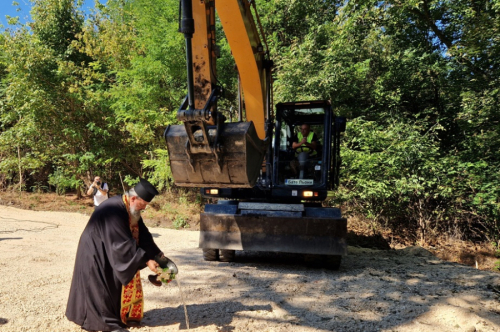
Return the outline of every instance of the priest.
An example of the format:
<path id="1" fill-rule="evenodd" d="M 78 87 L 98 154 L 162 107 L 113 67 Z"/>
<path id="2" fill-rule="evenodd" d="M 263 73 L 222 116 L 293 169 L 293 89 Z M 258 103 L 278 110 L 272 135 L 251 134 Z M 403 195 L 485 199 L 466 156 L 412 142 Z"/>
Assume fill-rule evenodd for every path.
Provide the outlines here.
<path id="1" fill-rule="evenodd" d="M 148 181 L 141 179 L 139 183 L 123 195 L 114 196 L 100 204 L 93 213 L 81 236 L 77 251 L 75 265 L 66 312 L 67 318 L 88 331 L 127 331 L 126 327 L 138 325 L 143 317 L 143 295 L 139 270 L 148 267 L 156 274 L 158 265 L 154 259 L 156 255 L 164 255 L 154 242 L 151 234 L 141 218 L 141 213 L 158 192 Z"/>

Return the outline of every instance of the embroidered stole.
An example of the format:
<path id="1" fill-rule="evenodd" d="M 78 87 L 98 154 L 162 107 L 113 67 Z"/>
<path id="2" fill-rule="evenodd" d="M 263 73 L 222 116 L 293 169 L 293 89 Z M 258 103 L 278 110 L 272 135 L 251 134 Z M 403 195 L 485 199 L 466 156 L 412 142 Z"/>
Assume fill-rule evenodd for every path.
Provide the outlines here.
<path id="1" fill-rule="evenodd" d="M 140 277 L 140 271 L 137 271 L 132 280 L 126 285 L 122 286 L 121 303 L 121 309 L 120 314 L 122 322 L 126 324 L 131 321 L 140 322 L 143 317 L 143 305 L 144 307 L 142 285 Z M 129 216 L 129 223 L 132 234 L 138 246 L 139 242 L 139 229 L 138 225 L 133 226 L 131 222 L 130 208 L 127 196 L 123 194 L 123 200 Z"/>

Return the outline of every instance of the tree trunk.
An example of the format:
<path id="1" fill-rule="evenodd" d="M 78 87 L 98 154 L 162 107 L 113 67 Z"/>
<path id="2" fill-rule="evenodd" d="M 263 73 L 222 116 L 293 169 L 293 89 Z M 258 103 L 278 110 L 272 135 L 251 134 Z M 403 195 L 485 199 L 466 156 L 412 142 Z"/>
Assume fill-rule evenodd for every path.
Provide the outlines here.
<path id="1" fill-rule="evenodd" d="M 22 175 L 21 155 L 20 152 L 20 147 L 19 145 L 17 146 L 18 158 L 19 176 L 19 191 L 22 191 L 23 180 Z"/>

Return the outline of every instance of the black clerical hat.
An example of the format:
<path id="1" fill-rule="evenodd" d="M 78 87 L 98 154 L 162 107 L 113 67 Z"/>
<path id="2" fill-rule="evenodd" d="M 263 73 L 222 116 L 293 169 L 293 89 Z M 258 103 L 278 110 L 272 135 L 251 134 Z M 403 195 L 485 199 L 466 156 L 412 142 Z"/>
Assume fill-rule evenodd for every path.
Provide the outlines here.
<path id="1" fill-rule="evenodd" d="M 139 184 L 138 182 L 134 188 L 134 189 L 138 196 L 144 200 L 148 202 L 151 202 L 155 195 L 159 194 L 159 193 L 153 185 L 146 180 L 141 178 Z"/>

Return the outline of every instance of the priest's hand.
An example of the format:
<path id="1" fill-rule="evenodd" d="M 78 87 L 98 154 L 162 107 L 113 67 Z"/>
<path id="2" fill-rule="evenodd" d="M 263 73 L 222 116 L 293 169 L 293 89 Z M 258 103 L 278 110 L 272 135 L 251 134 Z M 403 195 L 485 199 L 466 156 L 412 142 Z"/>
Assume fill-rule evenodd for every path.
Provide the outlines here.
<path id="1" fill-rule="evenodd" d="M 160 265 L 154 260 L 150 260 L 147 263 L 147 267 L 148 265 L 149 269 L 155 273 L 157 273 L 157 267 Z"/>

